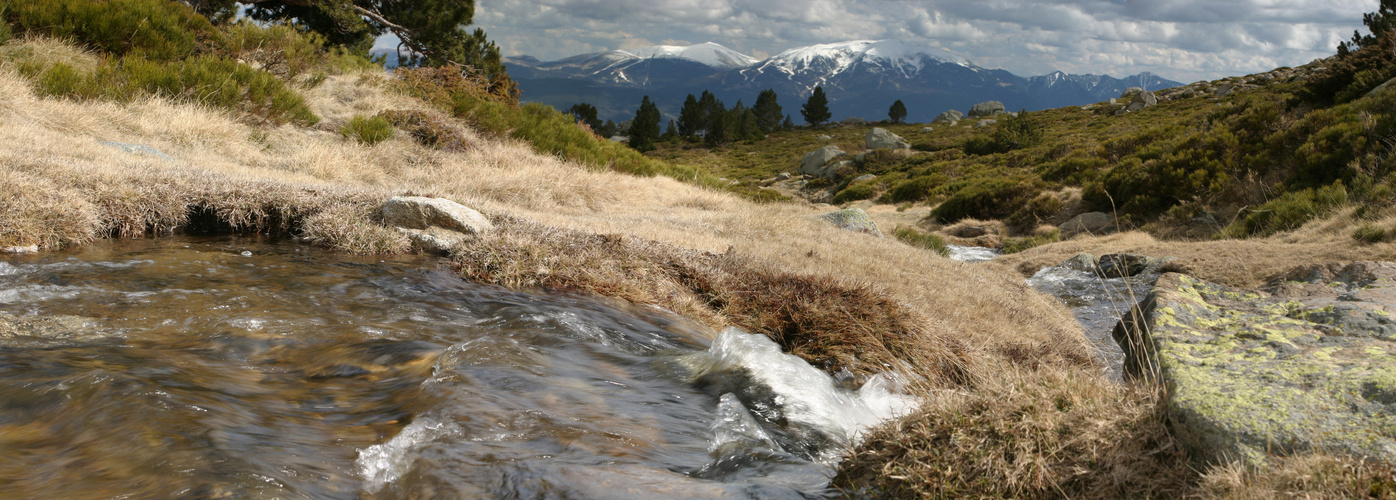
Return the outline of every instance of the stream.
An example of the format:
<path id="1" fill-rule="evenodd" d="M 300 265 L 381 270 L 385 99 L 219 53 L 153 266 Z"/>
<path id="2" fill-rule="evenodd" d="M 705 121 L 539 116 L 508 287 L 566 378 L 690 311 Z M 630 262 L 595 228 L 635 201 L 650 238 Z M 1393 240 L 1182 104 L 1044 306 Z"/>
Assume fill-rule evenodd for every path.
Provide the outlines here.
<path id="1" fill-rule="evenodd" d="M 0 333 L 0 498 L 825 498 L 837 458 L 867 427 L 915 408 L 892 377 L 874 376 L 860 384 L 831 378 L 762 337 L 731 329 L 713 333 L 662 310 L 589 297 L 514 292 L 461 280 L 425 257 L 359 258 L 251 237 L 181 237 L 146 240 L 112 240 L 69 251 L 3 258 L 0 262 L 0 311 L 56 328 Z"/>

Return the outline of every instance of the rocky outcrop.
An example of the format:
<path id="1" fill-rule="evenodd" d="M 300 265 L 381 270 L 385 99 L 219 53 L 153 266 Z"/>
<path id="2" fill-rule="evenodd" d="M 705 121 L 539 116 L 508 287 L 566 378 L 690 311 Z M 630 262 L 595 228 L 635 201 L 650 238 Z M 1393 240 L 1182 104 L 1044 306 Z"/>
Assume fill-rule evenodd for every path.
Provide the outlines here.
<path id="1" fill-rule="evenodd" d="M 874 128 L 865 135 L 865 148 L 870 149 L 909 149 L 911 144 L 899 136 L 883 128 Z"/>
<path id="2" fill-rule="evenodd" d="M 974 105 L 969 112 L 968 116 L 972 118 L 977 117 L 985 117 L 1006 114 L 1006 110 L 1004 104 L 998 101 L 988 101 Z"/>
<path id="3" fill-rule="evenodd" d="M 447 199 L 409 196 L 392 197 L 382 206 L 381 213 L 384 224 L 397 227 L 419 250 L 435 253 L 449 253 L 451 249 L 468 241 L 471 236 L 486 233 L 493 230 L 492 222 L 476 211 Z"/>
<path id="4" fill-rule="evenodd" d="M 801 166 L 799 170 L 800 173 L 817 177 L 832 178 L 837 170 L 838 166 L 838 162 L 831 162 L 835 159 L 846 154 L 837 146 L 833 145 L 829 145 L 806 154 L 802 159 Z"/>
<path id="5" fill-rule="evenodd" d="M 989 127 L 987 126 L 998 124 L 997 120 L 993 119 L 981 119 L 976 122 L 974 126 L 977 128 Z"/>
<path id="6" fill-rule="evenodd" d="M 1269 455 L 1316 450 L 1396 462 L 1396 325 L 1391 316 L 1396 309 L 1396 263 L 1360 263 L 1347 266 L 1314 266 L 1296 271 L 1259 291 L 1233 289 L 1175 273 L 1163 274 L 1150 294 L 1117 324 L 1113 335 L 1126 354 L 1125 371 L 1132 378 L 1162 382 L 1167 388 L 1166 411 L 1174 433 L 1199 461 L 1211 463 L 1237 459 L 1256 465 Z"/>
<path id="7" fill-rule="evenodd" d="M 883 235 L 874 221 L 864 210 L 857 208 L 851 208 L 828 213 L 818 216 L 821 218 L 845 230 L 870 234 L 879 237 L 883 237 Z"/>
<path id="8" fill-rule="evenodd" d="M 964 115 L 960 112 L 956 110 L 948 110 L 935 117 L 932 121 L 932 123 L 947 123 L 953 125 L 960 120 L 964 119 Z"/>

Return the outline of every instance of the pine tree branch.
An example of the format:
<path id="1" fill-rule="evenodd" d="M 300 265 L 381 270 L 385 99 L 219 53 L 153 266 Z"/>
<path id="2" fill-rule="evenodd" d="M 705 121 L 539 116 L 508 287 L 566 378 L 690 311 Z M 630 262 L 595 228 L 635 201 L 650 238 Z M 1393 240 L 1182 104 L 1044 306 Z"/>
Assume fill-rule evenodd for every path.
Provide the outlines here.
<path id="1" fill-rule="evenodd" d="M 392 32 L 405 44 L 412 50 L 420 54 L 440 60 L 449 64 L 461 66 L 461 64 L 452 60 L 436 51 L 428 48 L 414 40 L 412 30 L 392 22 L 388 20 L 378 12 L 354 4 L 355 11 L 360 14 L 381 25 L 385 28 Z"/>

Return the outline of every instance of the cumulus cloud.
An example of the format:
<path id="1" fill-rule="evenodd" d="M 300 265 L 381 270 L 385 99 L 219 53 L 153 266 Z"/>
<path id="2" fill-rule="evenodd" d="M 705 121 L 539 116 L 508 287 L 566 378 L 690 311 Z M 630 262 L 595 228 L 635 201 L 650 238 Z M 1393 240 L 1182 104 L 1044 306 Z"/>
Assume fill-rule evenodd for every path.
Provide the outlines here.
<path id="1" fill-rule="evenodd" d="M 548 61 L 578 54 L 659 44 L 715 42 L 752 55 L 768 55 L 799 46 L 848 40 L 897 38 L 942 47 L 985 67 L 1006 69 L 1021 75 L 1043 74 L 1054 70 L 1122 76 L 1147 70 L 1177 80 L 1209 79 L 1302 64 L 1332 54 L 1336 45 L 1361 27 L 1361 14 L 1376 10 L 1377 0 L 740 0 L 492 0 L 477 2 L 476 25 L 484 28 L 507 55 L 531 55 Z"/>

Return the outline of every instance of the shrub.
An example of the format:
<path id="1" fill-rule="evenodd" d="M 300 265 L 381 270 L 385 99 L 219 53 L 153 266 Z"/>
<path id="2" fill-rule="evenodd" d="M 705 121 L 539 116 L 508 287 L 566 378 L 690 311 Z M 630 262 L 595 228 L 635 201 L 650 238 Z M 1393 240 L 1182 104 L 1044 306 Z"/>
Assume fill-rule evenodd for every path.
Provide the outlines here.
<path id="1" fill-rule="evenodd" d="M 150 60 L 131 55 L 120 59 L 108 58 L 93 71 L 84 73 L 66 64 L 58 63 L 44 69 L 22 64 L 19 69 L 35 79 L 38 93 L 42 95 L 88 99 L 102 99 L 127 102 L 145 95 L 155 95 L 203 104 L 230 110 L 239 110 L 278 123 L 290 121 L 309 125 L 319 121 L 306 105 L 302 96 L 269 73 L 254 69 L 242 63 L 209 55 L 197 56 L 183 61 L 163 62 Z"/>
<path id="2" fill-rule="evenodd" d="M 1026 203 L 1023 207 L 1016 211 L 1009 217 L 1008 224 L 1018 229 L 1029 229 L 1035 227 L 1040 223 L 1054 216 L 1063 210 L 1064 206 L 1063 202 L 1053 194 L 1043 193 Z"/>
<path id="3" fill-rule="evenodd" d="M 425 112 L 417 111 L 388 110 L 377 115 L 395 127 L 407 130 L 416 142 L 425 146 L 450 151 L 457 151 L 464 150 L 468 144 L 465 136 L 448 123 L 433 118 Z"/>
<path id="4" fill-rule="evenodd" d="M 1008 178 L 994 177 L 970 184 L 958 190 L 933 210 L 932 214 L 942 223 L 950 223 L 966 218 L 989 219 L 1001 219 L 1017 211 L 1031 197 L 1037 194 L 1041 189 L 1040 182 L 1021 177 Z"/>
<path id="5" fill-rule="evenodd" d="M 926 199 L 932 190 L 949 182 L 949 178 L 942 174 L 929 174 L 894 183 L 890 189 L 880 197 L 879 201 L 886 203 L 896 203 L 920 201 Z"/>
<path id="6" fill-rule="evenodd" d="M 897 226 L 893 232 L 894 236 L 899 240 L 913 247 L 923 248 L 931 250 L 944 257 L 949 255 L 949 248 L 943 238 L 938 235 L 929 233 L 922 233 L 912 228 L 904 226 Z"/>
<path id="7" fill-rule="evenodd" d="M 875 182 L 864 182 L 852 184 L 839 191 L 832 199 L 832 204 L 841 204 L 849 202 L 868 199 L 874 197 L 875 187 Z"/>
<path id="8" fill-rule="evenodd" d="M 323 79 L 323 71 L 339 73 L 372 69 L 381 69 L 381 65 L 361 56 L 349 53 L 340 47 L 325 48 L 326 42 L 323 36 L 313 32 L 302 32 L 292 27 L 284 25 L 261 26 L 247 21 L 241 21 L 226 28 L 217 53 L 228 58 L 254 63 L 261 69 L 269 72 L 286 81 L 290 81 L 302 75 L 313 74 L 307 82 L 314 83 Z"/>
<path id="9" fill-rule="evenodd" d="M 1387 231 L 1383 229 L 1375 227 L 1369 223 L 1365 223 L 1352 232 L 1352 238 L 1360 242 L 1369 243 L 1376 243 L 1385 239 L 1387 235 Z"/>
<path id="10" fill-rule="evenodd" d="M 1017 238 L 1009 238 L 1004 241 L 1002 252 L 1006 254 L 1017 253 L 1034 247 L 1056 242 L 1061 241 L 1061 235 L 1060 230 L 1054 229 L 1050 233 L 1043 235 L 1039 235 Z"/>
<path id="11" fill-rule="evenodd" d="M 1317 190 L 1307 189 L 1296 192 L 1289 192 L 1250 211 L 1245 218 L 1236 222 L 1226 230 L 1226 234 L 1231 237 L 1264 236 L 1297 228 L 1312 219 L 1326 215 L 1334 209 L 1347 203 L 1347 191 L 1341 183 L 1335 183 Z"/>
<path id="12" fill-rule="evenodd" d="M 159 61 L 173 61 L 193 56 L 200 48 L 216 41 L 221 36 L 208 20 L 181 3 L 168 0 L 14 0 L 4 12 L 4 19 L 24 34 L 70 39 L 96 50 L 117 56 L 134 55 Z"/>
<path id="13" fill-rule="evenodd" d="M 1043 127 L 1024 109 L 1016 116 L 1008 115 L 998 126 L 993 135 L 993 142 L 1000 151 L 1008 151 L 1037 145 L 1043 140 Z"/>
<path id="14" fill-rule="evenodd" d="M 369 118 L 356 114 L 345 124 L 339 130 L 342 135 L 365 145 L 371 146 L 394 137 L 394 127 L 386 118 L 379 116 Z"/>

